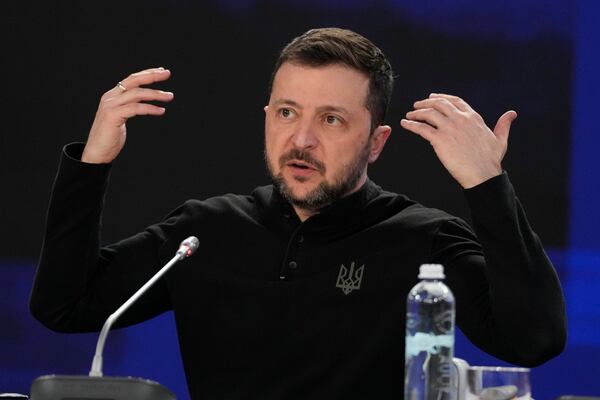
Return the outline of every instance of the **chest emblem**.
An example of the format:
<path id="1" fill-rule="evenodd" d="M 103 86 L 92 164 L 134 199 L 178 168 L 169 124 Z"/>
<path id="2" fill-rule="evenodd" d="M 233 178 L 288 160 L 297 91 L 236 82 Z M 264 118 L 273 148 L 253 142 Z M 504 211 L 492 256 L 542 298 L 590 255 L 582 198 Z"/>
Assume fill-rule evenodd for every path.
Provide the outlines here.
<path id="1" fill-rule="evenodd" d="M 358 290 L 360 289 L 364 272 L 365 266 L 363 265 L 358 268 L 355 267 L 355 263 L 352 262 L 349 269 L 342 264 L 340 268 L 339 273 L 337 278 L 336 287 L 341 289 L 346 296 L 354 290 Z"/>

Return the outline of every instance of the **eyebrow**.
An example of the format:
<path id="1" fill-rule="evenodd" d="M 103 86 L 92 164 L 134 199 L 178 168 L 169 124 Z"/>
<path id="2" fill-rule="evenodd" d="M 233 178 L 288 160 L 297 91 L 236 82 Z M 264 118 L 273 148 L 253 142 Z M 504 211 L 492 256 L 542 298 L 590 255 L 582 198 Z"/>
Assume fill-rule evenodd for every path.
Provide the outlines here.
<path id="1" fill-rule="evenodd" d="M 321 112 L 339 112 L 348 115 L 351 113 L 345 108 L 341 106 L 327 105 L 317 107 L 317 110 Z M 273 105 L 277 106 L 278 105 L 289 105 L 300 109 L 304 109 L 299 103 L 295 101 L 290 99 L 281 98 L 273 101 Z"/>

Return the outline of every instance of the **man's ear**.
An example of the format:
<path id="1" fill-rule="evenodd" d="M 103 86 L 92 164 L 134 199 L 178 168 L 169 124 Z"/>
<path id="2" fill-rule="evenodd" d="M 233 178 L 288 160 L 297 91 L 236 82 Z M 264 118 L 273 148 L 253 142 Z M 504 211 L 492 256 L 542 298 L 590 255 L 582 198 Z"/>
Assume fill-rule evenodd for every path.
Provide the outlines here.
<path id="1" fill-rule="evenodd" d="M 269 106 L 268 105 L 264 107 L 264 110 L 265 114 L 268 112 Z"/>
<path id="2" fill-rule="evenodd" d="M 385 144 L 391 133 L 392 127 L 385 125 L 380 125 L 375 129 L 370 138 L 371 145 L 371 149 L 369 155 L 368 162 L 373 163 L 376 161 L 383 150 Z"/>

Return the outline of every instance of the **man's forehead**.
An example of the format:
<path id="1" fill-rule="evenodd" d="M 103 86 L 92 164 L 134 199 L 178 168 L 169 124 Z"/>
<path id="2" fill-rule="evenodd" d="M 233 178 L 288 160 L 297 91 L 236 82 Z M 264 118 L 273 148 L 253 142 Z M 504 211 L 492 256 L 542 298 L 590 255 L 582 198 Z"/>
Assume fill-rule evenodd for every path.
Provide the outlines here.
<path id="1" fill-rule="evenodd" d="M 325 107 L 348 112 L 350 108 L 360 106 L 364 107 L 368 90 L 369 78 L 363 72 L 342 64 L 330 64 L 322 66 L 310 66 L 287 62 L 281 65 L 274 78 L 270 104 L 286 104 L 301 107 L 308 101 L 312 107 Z"/>

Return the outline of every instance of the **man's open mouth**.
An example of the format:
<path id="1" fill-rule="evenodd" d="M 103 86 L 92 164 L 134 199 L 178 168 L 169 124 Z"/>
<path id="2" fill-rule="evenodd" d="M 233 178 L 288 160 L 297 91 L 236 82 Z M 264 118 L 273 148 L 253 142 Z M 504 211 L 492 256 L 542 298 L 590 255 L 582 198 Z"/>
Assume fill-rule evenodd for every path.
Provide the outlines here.
<path id="1" fill-rule="evenodd" d="M 287 163 L 287 165 L 292 167 L 301 169 L 306 170 L 313 169 L 311 170 L 315 170 L 317 169 L 313 166 L 305 162 L 301 161 L 294 160 Z"/>

